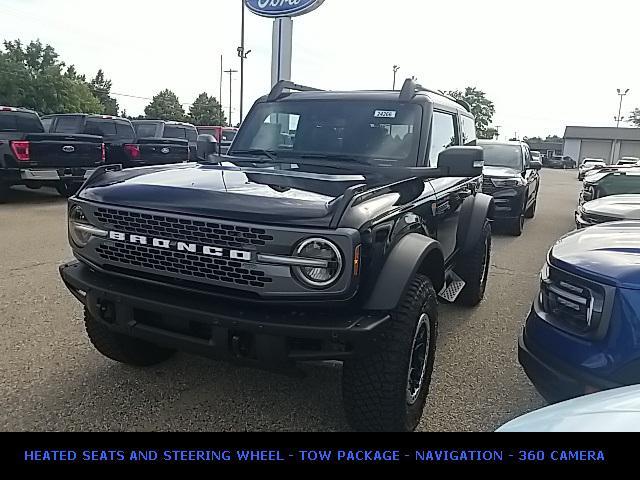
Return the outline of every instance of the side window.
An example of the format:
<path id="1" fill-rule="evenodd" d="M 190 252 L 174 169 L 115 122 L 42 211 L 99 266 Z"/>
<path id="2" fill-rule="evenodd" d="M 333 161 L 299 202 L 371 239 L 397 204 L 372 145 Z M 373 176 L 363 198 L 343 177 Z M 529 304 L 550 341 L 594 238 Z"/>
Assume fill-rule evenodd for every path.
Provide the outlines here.
<path id="1" fill-rule="evenodd" d="M 52 124 L 53 120 L 52 118 L 42 118 L 41 120 L 45 132 L 49 132 Z"/>
<path id="2" fill-rule="evenodd" d="M 191 142 L 196 142 L 198 134 L 196 129 L 194 128 L 187 128 L 186 131 L 187 135 L 187 139 Z"/>
<path id="3" fill-rule="evenodd" d="M 529 149 L 527 146 L 523 146 L 524 152 L 524 163 L 525 169 L 526 169 L 530 168 L 531 160 L 531 154 Z"/>
<path id="4" fill-rule="evenodd" d="M 434 111 L 431 128 L 431 145 L 429 153 L 428 165 L 431 167 L 437 167 L 439 154 L 447 148 L 458 144 L 456 124 L 456 116 L 452 114 Z"/>
<path id="5" fill-rule="evenodd" d="M 475 146 L 477 138 L 475 126 L 475 122 L 473 118 L 461 115 L 462 133 L 464 146 Z"/>

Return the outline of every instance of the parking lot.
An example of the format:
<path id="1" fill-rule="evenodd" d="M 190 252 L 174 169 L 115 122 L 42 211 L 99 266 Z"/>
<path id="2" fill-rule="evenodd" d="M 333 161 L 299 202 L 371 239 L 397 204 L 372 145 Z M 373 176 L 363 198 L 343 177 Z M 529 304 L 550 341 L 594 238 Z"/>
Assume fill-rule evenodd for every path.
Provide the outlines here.
<path id="1" fill-rule="evenodd" d="M 165 430 L 206 431 L 253 430 L 348 430 L 342 411 L 339 365 L 305 365 L 302 376 L 295 378 L 233 366 L 183 354 L 158 367 L 140 370 L 110 362 L 92 348 L 84 332 L 79 303 L 70 295 L 59 279 L 56 265 L 70 256 L 66 233 L 65 201 L 47 189 L 36 191 L 15 189 L 9 202 L 0 206 L 0 312 L 2 363 L 0 367 L 0 430 Z M 544 405 L 517 362 L 517 336 L 537 289 L 539 271 L 548 248 L 565 233 L 573 229 L 573 213 L 579 189 L 575 171 L 542 170 L 542 184 L 536 218 L 528 222 L 520 239 L 495 233 L 491 275 L 485 301 L 474 311 L 448 306 L 442 309 L 434 379 L 420 429 L 432 431 L 488 431 L 523 413 Z"/>

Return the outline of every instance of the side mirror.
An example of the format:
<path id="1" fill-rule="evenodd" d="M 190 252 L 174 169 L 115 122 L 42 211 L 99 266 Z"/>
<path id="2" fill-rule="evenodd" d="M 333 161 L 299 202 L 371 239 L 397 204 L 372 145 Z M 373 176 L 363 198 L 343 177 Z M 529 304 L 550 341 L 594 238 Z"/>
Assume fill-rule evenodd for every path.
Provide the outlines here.
<path id="1" fill-rule="evenodd" d="M 530 168 L 538 171 L 542 169 L 543 166 L 541 161 L 535 160 L 531 160 L 530 163 Z"/>
<path id="2" fill-rule="evenodd" d="M 207 160 L 210 155 L 219 154 L 219 145 L 217 141 L 214 136 L 206 134 L 202 134 L 197 136 L 197 160 Z"/>
<path id="3" fill-rule="evenodd" d="M 449 147 L 440 153 L 438 159 L 438 169 L 448 171 L 448 176 L 455 177 L 476 177 L 482 175 L 484 164 L 484 152 L 482 147 Z"/>

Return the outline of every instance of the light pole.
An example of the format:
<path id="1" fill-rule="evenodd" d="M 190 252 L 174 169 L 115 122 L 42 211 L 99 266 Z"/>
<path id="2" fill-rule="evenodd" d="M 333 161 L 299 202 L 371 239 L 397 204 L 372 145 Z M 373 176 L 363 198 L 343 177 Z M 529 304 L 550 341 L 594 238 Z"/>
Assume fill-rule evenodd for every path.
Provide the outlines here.
<path id="1" fill-rule="evenodd" d="M 627 89 L 623 91 L 622 89 L 617 89 L 617 93 L 620 97 L 620 101 L 619 108 L 618 116 L 614 118 L 617 122 L 617 128 L 619 128 L 620 122 L 624 119 L 621 115 L 622 105 L 624 95 L 625 96 L 629 93 L 630 89 Z"/>
<path id="2" fill-rule="evenodd" d="M 218 100 L 219 106 L 219 111 L 220 115 L 219 116 L 221 125 L 222 124 L 224 124 L 223 115 L 222 98 L 223 70 L 223 56 L 221 53 L 220 60 L 220 70 L 219 91 L 219 96 Z"/>
<path id="3" fill-rule="evenodd" d="M 230 69 L 223 72 L 229 74 L 229 126 L 233 127 L 232 118 L 232 77 L 233 73 L 237 73 L 238 71 L 236 70 Z"/>
<path id="4" fill-rule="evenodd" d="M 395 90 L 396 86 L 396 75 L 400 68 L 400 66 L 396 65 L 394 65 L 393 68 L 393 90 Z"/>
<path id="5" fill-rule="evenodd" d="M 241 0 L 242 5 L 241 28 L 241 45 L 237 48 L 238 55 L 240 59 L 240 124 L 243 120 L 243 109 L 244 87 L 244 61 L 247 57 L 251 50 L 245 51 L 245 1 Z"/>

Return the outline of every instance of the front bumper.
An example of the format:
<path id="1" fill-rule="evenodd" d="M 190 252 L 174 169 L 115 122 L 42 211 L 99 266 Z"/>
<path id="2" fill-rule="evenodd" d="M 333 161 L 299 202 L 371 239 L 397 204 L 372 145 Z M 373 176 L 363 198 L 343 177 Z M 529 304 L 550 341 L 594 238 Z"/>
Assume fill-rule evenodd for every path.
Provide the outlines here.
<path id="1" fill-rule="evenodd" d="M 597 391 L 617 388 L 624 385 L 623 384 L 600 378 L 570 365 L 545 352 L 539 347 L 533 344 L 527 336 L 525 327 L 519 338 L 518 345 L 518 359 L 525 372 L 540 394 L 550 403 L 554 403 Z M 533 308 L 525 322 L 542 321 L 537 315 Z"/>
<path id="2" fill-rule="evenodd" d="M 83 182 L 91 176 L 96 169 L 78 168 L 73 168 L 63 168 L 57 169 L 53 168 L 49 169 L 28 169 L 20 170 L 20 178 L 24 181 L 68 181 Z"/>
<path id="3" fill-rule="evenodd" d="M 492 187 L 491 191 L 485 192 L 494 198 L 494 212 L 495 220 L 509 220 L 519 218 L 523 212 L 524 199 L 525 191 L 524 187 L 503 187 L 505 188 Z"/>
<path id="4" fill-rule="evenodd" d="M 73 295 L 84 304 L 94 318 L 109 327 L 112 331 L 138 338 L 160 345 L 205 356 L 248 363 L 261 367 L 279 367 L 297 361 L 344 360 L 371 348 L 376 337 L 391 318 L 387 313 L 378 313 L 290 310 L 279 307 L 252 306 L 219 299 L 207 295 L 188 294 L 168 288 L 129 281 L 97 272 L 81 262 L 75 261 L 60 266 L 61 277 Z"/>

